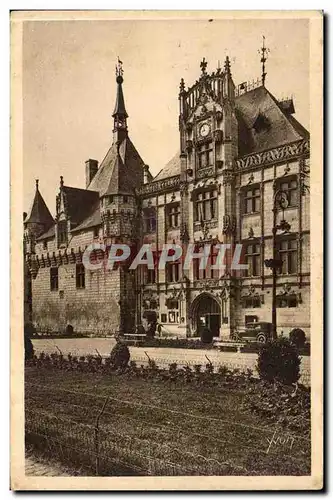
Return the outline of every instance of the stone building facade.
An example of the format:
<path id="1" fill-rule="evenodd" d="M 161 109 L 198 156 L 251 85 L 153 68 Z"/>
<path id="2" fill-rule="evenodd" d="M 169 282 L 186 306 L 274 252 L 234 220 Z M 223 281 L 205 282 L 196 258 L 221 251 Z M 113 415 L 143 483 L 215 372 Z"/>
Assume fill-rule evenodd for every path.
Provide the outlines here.
<path id="1" fill-rule="evenodd" d="M 209 326 L 219 336 L 229 338 L 233 331 L 244 327 L 247 321 L 271 321 L 272 273 L 264 261 L 273 257 L 272 237 L 274 200 L 277 191 L 283 191 L 287 200 L 286 208 L 276 210 L 277 223 L 284 218 L 291 226 L 288 232 L 278 232 L 276 242 L 281 265 L 277 279 L 277 330 L 286 334 L 296 325 L 310 335 L 310 256 L 309 185 L 310 153 L 309 134 L 293 116 L 295 111 L 292 99 L 279 101 L 266 88 L 264 78 L 251 86 L 245 83 L 236 86 L 233 81 L 229 59 L 225 59 L 224 68 L 208 74 L 206 61 L 202 60 L 200 77 L 189 89 L 181 79 L 179 94 L 179 151 L 154 178 L 129 138 L 123 90 L 123 73 L 120 65 L 117 71 L 117 93 L 114 114 L 114 136 L 111 146 L 100 166 L 96 160 L 86 161 L 86 189 L 67 187 L 61 177 L 55 219 L 48 210 L 37 185 L 32 208 L 24 221 L 24 237 L 26 276 L 26 320 L 31 319 L 39 331 L 63 331 L 69 323 L 77 331 L 99 334 L 133 330 L 136 325 L 157 322 L 162 325 L 162 333 L 193 337 L 203 325 Z M 148 243 L 153 250 L 156 264 L 154 270 L 143 266 L 130 271 L 128 261 L 110 270 L 104 264 L 88 271 L 82 263 L 83 252 L 93 242 L 102 244 L 109 248 L 112 243 L 127 243 L 135 250 Z M 213 249 L 206 269 L 199 269 L 199 259 L 195 259 L 189 270 L 184 270 L 181 262 L 168 263 L 165 269 L 158 269 L 158 259 L 164 244 L 181 244 L 184 254 L 192 244 L 196 252 L 201 252 L 205 244 Z M 230 267 L 231 253 L 237 244 L 242 244 L 242 262 L 249 264 L 247 270 L 237 272 Z M 216 260 L 216 244 L 230 244 L 230 256 L 227 249 L 224 271 L 211 269 Z M 103 253 L 97 249 L 94 256 L 99 263 Z"/>

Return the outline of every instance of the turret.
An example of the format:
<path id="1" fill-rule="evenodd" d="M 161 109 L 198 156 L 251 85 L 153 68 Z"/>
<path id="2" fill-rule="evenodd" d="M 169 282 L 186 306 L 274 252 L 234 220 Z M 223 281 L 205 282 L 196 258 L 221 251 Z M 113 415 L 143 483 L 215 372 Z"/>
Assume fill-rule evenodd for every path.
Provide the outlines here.
<path id="1" fill-rule="evenodd" d="M 39 182 L 36 178 L 36 187 L 34 199 L 32 205 L 28 214 L 24 219 L 24 233 L 25 251 L 30 253 L 34 253 L 34 247 L 36 239 L 50 227 L 54 222 L 53 218 L 39 190 Z"/>

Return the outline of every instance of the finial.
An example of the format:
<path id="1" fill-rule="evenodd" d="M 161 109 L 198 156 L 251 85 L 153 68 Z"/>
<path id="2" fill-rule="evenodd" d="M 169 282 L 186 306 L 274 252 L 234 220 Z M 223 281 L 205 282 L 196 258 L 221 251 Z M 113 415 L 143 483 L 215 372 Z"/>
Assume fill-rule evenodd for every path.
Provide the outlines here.
<path id="1" fill-rule="evenodd" d="M 63 187 L 64 181 L 63 180 L 63 176 L 60 176 L 60 187 Z"/>
<path id="2" fill-rule="evenodd" d="M 183 78 L 181 78 L 180 85 L 180 92 L 183 92 L 185 89 L 185 83 Z"/>
<path id="3" fill-rule="evenodd" d="M 38 192 L 39 186 L 39 179 L 36 179 L 36 189 Z"/>
<path id="4" fill-rule="evenodd" d="M 227 54 L 225 61 L 224 68 L 226 73 L 230 73 L 230 61 L 228 56 Z"/>
<path id="5" fill-rule="evenodd" d="M 121 84 L 123 81 L 123 74 L 124 72 L 122 67 L 123 63 L 119 58 L 119 55 L 118 58 L 116 68 L 116 79 L 117 83 Z"/>
<path id="6" fill-rule="evenodd" d="M 204 57 L 200 64 L 201 72 L 202 70 L 202 75 L 205 75 L 206 73 L 207 64 L 208 64 Z"/>
<path id="7" fill-rule="evenodd" d="M 261 56 L 262 70 L 262 85 L 264 86 L 267 73 L 265 71 L 265 64 L 267 60 L 267 55 L 270 51 L 265 45 L 265 36 L 262 36 L 262 40 L 263 40 L 261 49 L 259 50 L 258 51 L 258 52 Z"/>

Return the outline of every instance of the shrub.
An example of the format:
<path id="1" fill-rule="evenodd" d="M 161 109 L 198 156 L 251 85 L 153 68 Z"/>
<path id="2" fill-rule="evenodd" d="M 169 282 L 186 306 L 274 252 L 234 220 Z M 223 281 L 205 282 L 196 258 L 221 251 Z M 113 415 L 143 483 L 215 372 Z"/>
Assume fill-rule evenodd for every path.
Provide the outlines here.
<path id="1" fill-rule="evenodd" d="M 306 336 L 303 330 L 298 328 L 294 328 L 289 334 L 289 338 L 290 342 L 298 348 L 303 348 L 305 344 Z"/>
<path id="2" fill-rule="evenodd" d="M 33 324 L 31 323 L 26 323 L 24 326 L 24 335 L 28 337 L 34 336 L 36 334 L 36 330 Z"/>
<path id="3" fill-rule="evenodd" d="M 130 353 L 128 347 L 123 343 L 119 341 L 118 341 L 114 347 L 113 348 L 110 354 L 111 364 L 113 368 L 118 369 L 118 368 L 122 369 L 126 368 L 130 359 Z"/>
<path id="4" fill-rule="evenodd" d="M 213 341 L 213 332 L 208 328 L 206 327 L 202 329 L 200 337 L 201 337 L 201 342 L 206 343 L 212 343 Z"/>
<path id="5" fill-rule="evenodd" d="M 34 351 L 32 342 L 30 338 L 25 336 L 24 339 L 25 358 L 25 360 L 29 360 L 33 358 L 34 354 Z"/>
<path id="6" fill-rule="evenodd" d="M 298 354 L 297 349 L 292 345 L 288 339 L 281 337 L 263 345 L 260 349 L 258 355 L 257 368 L 260 378 L 265 381 L 272 383 L 277 381 L 287 385 L 297 382 L 300 376 L 300 365 L 301 359 Z"/>

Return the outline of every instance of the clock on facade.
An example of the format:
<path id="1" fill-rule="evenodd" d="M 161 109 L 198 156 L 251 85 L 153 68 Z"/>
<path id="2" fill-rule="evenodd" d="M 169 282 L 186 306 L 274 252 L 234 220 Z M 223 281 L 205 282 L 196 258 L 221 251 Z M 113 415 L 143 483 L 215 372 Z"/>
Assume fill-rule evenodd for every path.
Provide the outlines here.
<path id="1" fill-rule="evenodd" d="M 210 131 L 210 125 L 208 123 L 204 123 L 200 128 L 199 130 L 200 136 L 205 137 L 209 135 Z"/>

